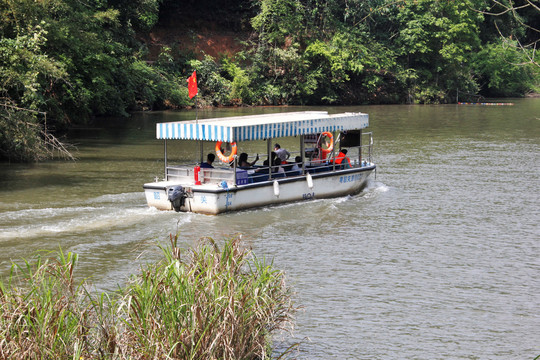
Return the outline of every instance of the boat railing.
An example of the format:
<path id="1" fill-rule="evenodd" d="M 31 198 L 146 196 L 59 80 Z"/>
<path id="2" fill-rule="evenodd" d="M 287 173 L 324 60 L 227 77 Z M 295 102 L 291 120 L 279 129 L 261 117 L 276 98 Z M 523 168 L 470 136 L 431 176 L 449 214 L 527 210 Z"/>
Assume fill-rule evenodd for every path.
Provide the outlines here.
<path id="1" fill-rule="evenodd" d="M 255 166 L 248 169 L 233 167 L 200 168 L 197 178 L 195 176 L 195 171 L 197 164 L 189 164 L 172 166 L 167 165 L 165 180 L 196 184 L 197 180 L 202 184 L 217 184 L 224 185 L 223 181 L 227 182 L 227 186 L 241 185 L 272 180 L 279 180 L 280 178 L 305 175 L 307 173 L 316 173 L 342 170 L 348 167 L 348 163 L 342 165 L 336 164 L 334 160 L 337 156 L 338 149 L 334 149 L 334 151 L 328 155 L 326 159 L 310 159 L 306 158 L 304 164 L 299 163 L 300 171 L 292 169 L 294 162 L 290 161 L 286 164 L 281 165 L 284 171 L 277 172 L 278 166 L 273 166 L 271 172 L 268 166 Z M 373 136 L 371 132 L 362 133 L 362 141 L 360 146 L 352 146 L 347 148 L 348 151 L 347 156 L 350 160 L 350 164 L 352 168 L 357 168 L 371 165 L 373 154 Z"/>
<path id="2" fill-rule="evenodd" d="M 221 184 L 224 180 L 230 185 L 234 184 L 235 178 L 233 169 L 223 168 L 199 168 L 197 180 L 195 174 L 197 164 L 186 164 L 184 165 L 167 166 L 166 171 L 166 181 L 176 181 L 184 183 L 194 183 L 198 180 L 203 184 Z"/>
<path id="3" fill-rule="evenodd" d="M 373 161 L 372 157 L 373 155 L 373 133 L 371 132 L 364 132 L 363 134 L 362 132 L 362 137 L 361 154 L 364 158 L 360 160 L 364 160 L 371 164 Z M 367 144 L 363 144 L 365 143 L 365 138 L 367 137 L 366 141 L 367 139 Z"/>
<path id="4" fill-rule="evenodd" d="M 179 181 L 186 182 L 193 181 L 194 177 L 193 166 L 187 165 L 181 165 L 177 166 L 167 166 L 166 168 L 165 181 Z"/>
<path id="5" fill-rule="evenodd" d="M 207 168 L 200 169 L 199 178 L 202 184 L 222 184 L 224 180 L 229 185 L 233 185 L 235 182 L 234 170 L 233 172 L 232 169 L 220 168 L 207 169 Z"/>

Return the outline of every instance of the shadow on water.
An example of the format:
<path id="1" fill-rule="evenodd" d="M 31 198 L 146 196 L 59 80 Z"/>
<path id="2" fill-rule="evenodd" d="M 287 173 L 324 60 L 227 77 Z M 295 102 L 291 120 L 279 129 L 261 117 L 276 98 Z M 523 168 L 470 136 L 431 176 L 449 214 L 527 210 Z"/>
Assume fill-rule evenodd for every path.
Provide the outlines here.
<path id="1" fill-rule="evenodd" d="M 0 192 L 11 192 L 15 190 L 20 191 L 27 189 L 35 189 L 53 187 L 73 187 L 85 182 L 80 176 L 61 174 L 36 174 L 30 175 L 26 174 L 22 179 L 17 176 L 17 174 L 11 173 L 6 175 L 4 179 L 0 181 Z"/>

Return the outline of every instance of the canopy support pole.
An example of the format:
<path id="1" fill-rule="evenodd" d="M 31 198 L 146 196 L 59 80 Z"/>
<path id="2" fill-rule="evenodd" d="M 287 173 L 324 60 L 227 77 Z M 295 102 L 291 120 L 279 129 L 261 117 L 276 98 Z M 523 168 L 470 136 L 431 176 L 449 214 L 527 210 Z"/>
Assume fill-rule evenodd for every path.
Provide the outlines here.
<path id="1" fill-rule="evenodd" d="M 337 142 L 336 140 L 332 145 L 331 157 L 332 161 L 332 171 L 335 171 L 336 169 L 336 159 L 335 150 L 336 152 L 335 143 Z M 332 132 L 332 141 L 334 141 L 335 132 Z M 339 151 L 341 152 L 341 140 L 340 143 L 340 147 Z M 341 133 L 339 133 L 339 136 L 341 136 Z M 336 139 L 337 140 L 337 136 Z"/>
<path id="2" fill-rule="evenodd" d="M 200 146 L 200 160 L 199 164 L 202 164 L 204 160 L 204 153 L 203 144 L 203 140 L 199 140 Z M 199 96 L 195 95 L 195 99 L 196 117 L 196 123 L 198 127 L 198 97 Z"/>
<path id="3" fill-rule="evenodd" d="M 198 141 L 200 142 L 200 164 L 202 164 L 204 160 L 204 152 L 203 145 L 204 145 L 202 140 Z"/>
<path id="4" fill-rule="evenodd" d="M 269 180 L 271 180 L 272 176 L 272 160 L 271 155 L 272 149 L 271 145 L 272 141 L 272 138 L 267 138 L 267 150 L 268 168 Z"/>
<path id="5" fill-rule="evenodd" d="M 359 134 L 360 139 L 359 140 L 359 162 L 360 168 L 362 165 L 362 129 L 360 129 Z"/>
<path id="6" fill-rule="evenodd" d="M 165 138 L 164 143 L 164 173 L 165 173 L 164 178 L 165 180 L 169 180 L 167 178 L 167 142 Z"/>
<path id="7" fill-rule="evenodd" d="M 302 165 L 302 175 L 305 174 L 305 151 L 304 134 L 300 135 L 300 149 L 302 161 L 301 167 Z"/>

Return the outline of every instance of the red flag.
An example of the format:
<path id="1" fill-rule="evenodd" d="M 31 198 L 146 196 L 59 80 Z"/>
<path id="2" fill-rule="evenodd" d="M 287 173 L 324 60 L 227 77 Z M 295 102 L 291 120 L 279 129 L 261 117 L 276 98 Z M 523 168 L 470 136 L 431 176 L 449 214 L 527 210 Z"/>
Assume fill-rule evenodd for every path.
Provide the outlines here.
<path id="1" fill-rule="evenodd" d="M 196 71 L 194 71 L 192 75 L 187 79 L 188 85 L 188 94 L 190 99 L 197 95 L 198 91 L 197 84 Z"/>

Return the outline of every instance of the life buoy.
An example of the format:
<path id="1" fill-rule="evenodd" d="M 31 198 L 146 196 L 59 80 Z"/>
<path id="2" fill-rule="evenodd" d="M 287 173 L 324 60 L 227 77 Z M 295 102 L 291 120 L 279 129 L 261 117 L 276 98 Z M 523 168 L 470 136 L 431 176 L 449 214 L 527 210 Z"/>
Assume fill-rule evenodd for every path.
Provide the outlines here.
<path id="1" fill-rule="evenodd" d="M 324 136 L 328 137 L 330 140 L 330 144 L 329 144 L 327 149 L 323 149 L 322 146 L 322 144 L 320 144 L 321 154 L 322 152 L 322 158 L 320 159 L 326 159 L 327 155 L 332 152 L 334 144 L 333 143 L 333 134 L 330 132 L 326 131 L 321 133 L 321 138 Z"/>
<path id="2" fill-rule="evenodd" d="M 231 148 L 231 153 L 228 157 L 224 155 L 221 151 L 221 147 L 222 143 L 223 142 L 219 141 L 216 143 L 215 150 L 216 154 L 221 161 L 225 163 L 230 163 L 234 158 L 237 152 L 237 147 L 236 142 L 231 143 L 232 149 Z"/>

